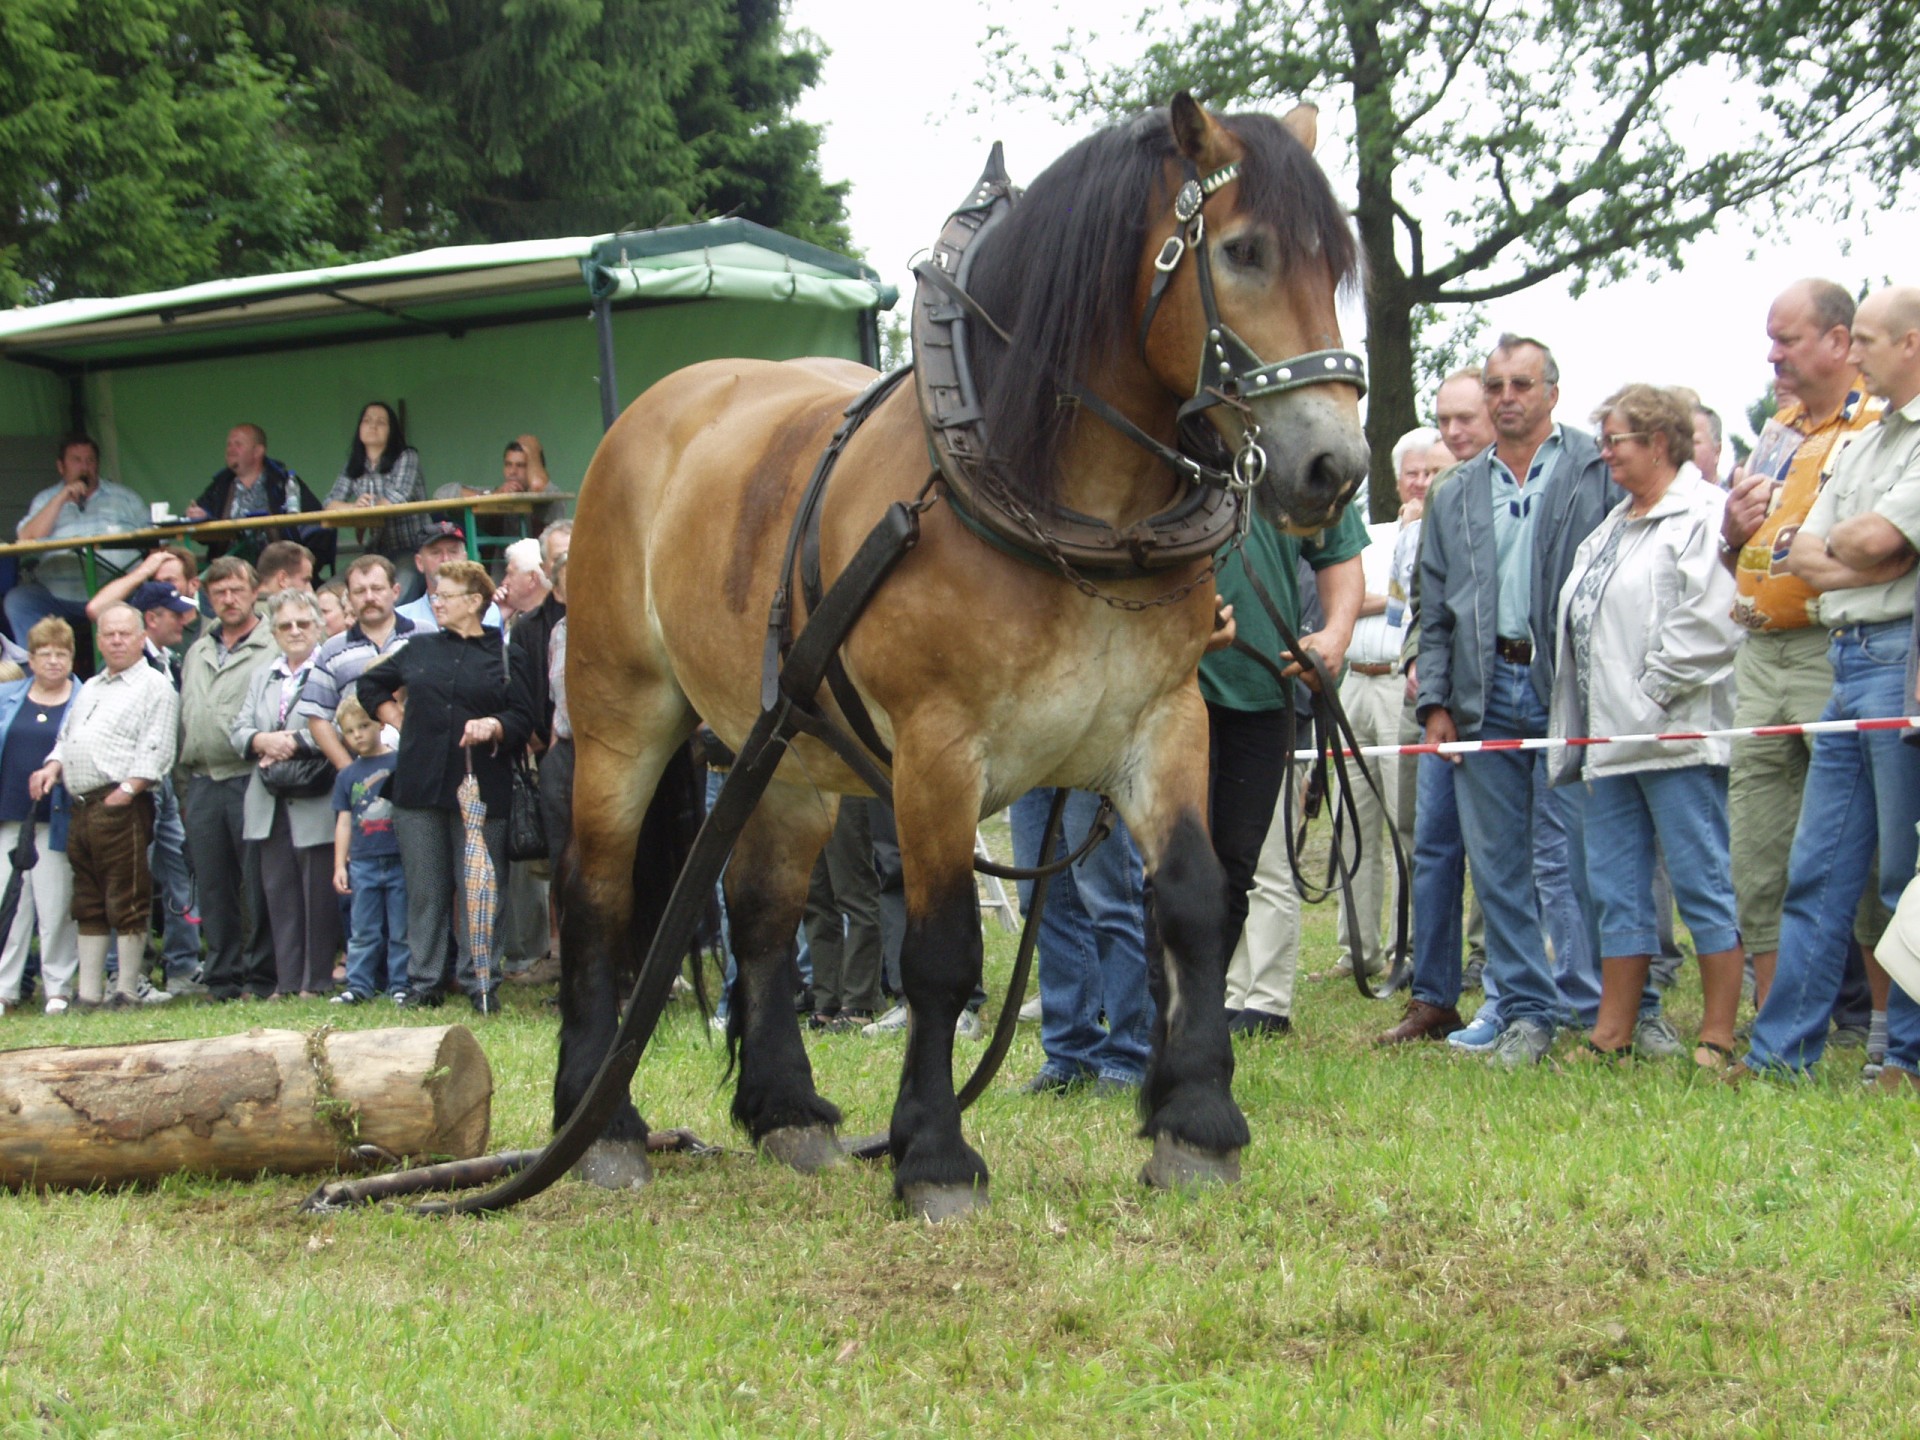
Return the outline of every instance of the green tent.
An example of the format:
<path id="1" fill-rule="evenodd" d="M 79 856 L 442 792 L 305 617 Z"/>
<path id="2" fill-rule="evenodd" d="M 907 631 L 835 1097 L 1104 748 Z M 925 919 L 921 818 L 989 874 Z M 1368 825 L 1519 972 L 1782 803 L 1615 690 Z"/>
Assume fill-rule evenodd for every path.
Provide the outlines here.
<path id="1" fill-rule="evenodd" d="M 104 474 L 180 511 L 223 465 L 224 435 L 237 422 L 264 427 L 272 455 L 295 468 L 323 498 L 342 467 L 361 406 L 377 398 L 399 407 L 431 490 L 450 481 L 489 488 L 498 483 L 503 446 L 523 431 L 540 435 L 556 485 L 576 488 L 605 424 L 621 405 L 671 370 L 708 358 L 830 355 L 877 363 L 877 314 L 897 298 L 873 269 L 741 219 L 635 233 L 446 248 L 327 269 L 219 281 L 148 295 L 64 302 L 0 313 L 0 531 L 7 539 L 33 493 L 52 482 L 55 438 L 72 427 L 88 428 L 101 442 Z"/>

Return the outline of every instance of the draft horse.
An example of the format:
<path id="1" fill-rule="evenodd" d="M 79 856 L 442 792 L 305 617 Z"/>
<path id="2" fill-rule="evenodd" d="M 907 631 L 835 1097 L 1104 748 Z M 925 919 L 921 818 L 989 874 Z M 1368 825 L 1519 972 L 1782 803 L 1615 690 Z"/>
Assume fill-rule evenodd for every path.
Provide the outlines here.
<path id="1" fill-rule="evenodd" d="M 1151 884 L 1158 1017 L 1140 1106 L 1155 1185 L 1235 1179 L 1249 1128 L 1231 1093 L 1233 1063 L 1224 1010 L 1224 882 L 1207 836 L 1208 728 L 1195 668 L 1216 622 L 1210 557 L 1099 586 L 1072 579 L 1041 544 L 1025 555 L 984 538 L 929 480 L 929 438 L 912 386 L 891 391 L 846 441 L 818 514 L 819 573 L 831 583 L 892 504 L 923 497 L 918 536 L 847 635 L 838 657 L 891 767 L 908 917 L 901 973 L 911 1018 L 889 1140 L 897 1199 L 934 1219 L 986 1203 L 988 1166 L 963 1137 L 952 1072 L 955 1023 L 982 970 L 982 944 L 971 868 L 976 822 L 1037 785 L 1078 787 L 1109 795 L 1139 846 Z M 1314 114 L 1213 116 L 1184 94 L 1168 109 L 1090 137 L 1055 161 L 977 244 L 965 295 L 993 484 L 1045 532 L 1048 517 L 1070 516 L 1126 536 L 1176 507 L 1197 481 L 1182 451 L 1182 418 L 1204 425 L 1266 517 L 1298 533 L 1328 524 L 1365 477 L 1356 358 L 1341 350 L 1334 300 L 1357 263 L 1345 216 L 1313 158 Z M 637 399 L 605 436 L 582 485 L 570 561 L 572 595 L 567 687 L 576 744 L 574 860 L 564 892 L 561 1056 L 555 1086 L 556 1125 L 566 1122 L 607 1054 L 617 1018 L 617 982 L 652 936 L 667 885 L 642 833 L 658 788 L 700 719 L 737 749 L 762 712 L 762 656 L 775 592 L 790 584 L 788 533 L 817 458 L 874 372 L 849 362 L 709 361 L 669 375 Z M 853 766 L 831 747 L 804 736 L 792 744 L 734 847 L 724 881 L 738 971 L 728 1024 L 737 1067 L 732 1115 L 760 1147 L 804 1171 L 837 1159 L 839 1110 L 817 1092 L 788 988 L 792 947 L 810 876 L 843 796 L 871 793 Z M 625 1096 L 579 1168 L 602 1185 L 644 1184 L 646 1123 Z M 1281 385 L 1278 367 L 1304 355 L 1327 369 Z M 823 686 L 821 711 L 845 712 Z"/>

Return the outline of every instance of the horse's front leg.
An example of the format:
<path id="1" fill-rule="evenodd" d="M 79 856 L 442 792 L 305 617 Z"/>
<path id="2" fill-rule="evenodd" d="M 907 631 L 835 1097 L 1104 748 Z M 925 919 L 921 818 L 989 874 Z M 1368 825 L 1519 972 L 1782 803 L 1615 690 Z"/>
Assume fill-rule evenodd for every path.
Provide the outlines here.
<path id="1" fill-rule="evenodd" d="M 1142 853 L 1150 890 L 1149 977 L 1156 1008 L 1152 1054 L 1141 1094 L 1143 1133 L 1154 1140 L 1154 1151 L 1141 1177 L 1156 1188 L 1238 1181 L 1240 1152 L 1250 1140 L 1246 1119 L 1231 1093 L 1234 1061 L 1225 1012 L 1226 942 L 1226 883 L 1205 828 L 1208 740 L 1206 711 L 1192 687 L 1170 703 L 1147 732 L 1143 764 L 1134 768 L 1136 779 L 1113 796 Z"/>
<path id="2" fill-rule="evenodd" d="M 732 1116 L 767 1154 L 805 1174 L 837 1164 L 843 1158 L 835 1132 L 841 1112 L 818 1094 L 794 1007 L 796 937 L 811 874 L 833 826 L 837 798 L 802 786 L 774 783 L 763 796 L 732 851 L 725 878 L 730 931 L 737 971 L 729 1007 L 729 1040 L 739 1064 Z"/>
<path id="3" fill-rule="evenodd" d="M 895 805 L 908 916 L 901 961 L 902 983 L 910 1015 L 902 1078 L 889 1130 L 896 1197 L 913 1213 L 930 1220 L 944 1220 L 986 1205 L 989 1173 L 982 1157 L 964 1141 L 953 1078 L 954 1026 L 981 979 L 983 954 L 972 860 L 981 789 L 978 770 L 957 760 L 951 746 L 925 747 L 903 735 L 896 765 Z"/>

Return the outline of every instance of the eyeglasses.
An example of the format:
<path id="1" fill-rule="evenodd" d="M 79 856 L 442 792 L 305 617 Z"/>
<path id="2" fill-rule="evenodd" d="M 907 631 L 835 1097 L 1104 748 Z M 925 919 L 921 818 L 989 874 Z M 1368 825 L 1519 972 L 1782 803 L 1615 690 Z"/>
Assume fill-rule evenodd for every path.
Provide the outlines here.
<path id="1" fill-rule="evenodd" d="M 1598 448 L 1603 452 L 1616 448 L 1621 443 L 1628 441 L 1644 441 L 1650 432 L 1621 432 L 1610 434 L 1603 432 L 1598 439 Z"/>
<path id="2" fill-rule="evenodd" d="M 1536 379 L 1525 377 L 1493 379 L 1483 380 L 1483 390 L 1489 394 L 1498 395 L 1510 391 L 1521 398 L 1538 388 L 1540 382 Z"/>
<path id="3" fill-rule="evenodd" d="M 461 599 L 480 599 L 465 589 L 453 592 L 436 591 L 430 597 L 431 603 L 449 603 Z"/>
<path id="4" fill-rule="evenodd" d="M 275 623 L 275 632 L 282 631 L 311 629 L 316 627 L 317 622 L 311 619 L 290 619 Z"/>

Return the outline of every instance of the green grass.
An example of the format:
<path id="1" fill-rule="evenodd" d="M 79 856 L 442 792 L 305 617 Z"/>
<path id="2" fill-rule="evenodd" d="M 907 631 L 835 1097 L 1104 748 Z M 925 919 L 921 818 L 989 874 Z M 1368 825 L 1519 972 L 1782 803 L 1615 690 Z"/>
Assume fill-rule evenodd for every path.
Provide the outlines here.
<path id="1" fill-rule="evenodd" d="M 1125 1101 L 1016 1094 L 1041 1057 L 1029 1026 L 966 1129 L 994 1169 L 991 1210 L 937 1230 L 896 1218 L 885 1168 L 857 1164 L 808 1180 L 744 1153 L 727 1123 L 722 1053 L 690 1004 L 673 1007 L 635 1085 L 649 1120 L 729 1144 L 724 1158 L 662 1157 L 648 1192 L 613 1196 L 568 1182 L 506 1216 L 433 1222 L 373 1211 L 317 1220 L 295 1214 L 314 1178 L 232 1183 L 178 1178 L 151 1190 L 0 1198 L 0 1433 L 25 1435 L 998 1435 L 1899 1436 L 1920 1432 L 1920 1371 L 1915 1364 L 1914 1109 L 1859 1090 L 1846 1063 L 1813 1085 L 1733 1091 L 1691 1081 L 1686 1064 L 1500 1075 L 1438 1046 L 1380 1056 L 1364 1044 L 1399 1008 L 1362 1001 L 1348 984 L 1302 980 L 1293 1037 L 1241 1049 L 1237 1090 L 1255 1131 L 1242 1186 L 1222 1194 L 1155 1196 L 1135 1182 L 1146 1151 Z M 0 1044 L 95 1043 L 221 1033 L 244 1024 L 371 1026 L 468 1018 L 450 1008 L 427 1017 L 311 1004 L 0 1021 Z M 537 994 L 513 993 L 506 1014 L 474 1024 L 496 1073 L 494 1144 L 519 1147 L 543 1140 L 556 1025 Z M 808 1041 L 823 1092 L 845 1107 L 850 1134 L 886 1124 L 902 1042 L 841 1034 Z M 1330 913 L 1309 911 L 1306 972 L 1334 959 Z M 989 927 L 990 979 L 1004 985 L 1013 942 Z M 1690 967 L 1672 1005 L 1683 1034 L 1698 1010 Z"/>

